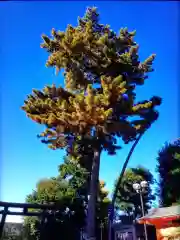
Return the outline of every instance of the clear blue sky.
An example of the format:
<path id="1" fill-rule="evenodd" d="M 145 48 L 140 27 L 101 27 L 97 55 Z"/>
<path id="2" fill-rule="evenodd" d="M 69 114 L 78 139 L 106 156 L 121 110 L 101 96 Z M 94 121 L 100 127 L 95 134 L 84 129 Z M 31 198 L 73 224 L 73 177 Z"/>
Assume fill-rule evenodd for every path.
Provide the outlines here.
<path id="1" fill-rule="evenodd" d="M 0 41 L 1 51 L 0 65 L 1 97 L 1 164 L 0 168 L 1 172 L 1 194 L 0 199 L 6 201 L 24 202 L 26 195 L 30 193 L 39 179 L 57 175 L 57 167 L 62 161 L 64 152 L 48 150 L 46 146 L 40 143 L 36 136 L 43 128 L 26 118 L 25 113 L 19 109 L 27 95 L 31 92 L 32 88 L 36 88 L 40 89 L 46 84 L 57 83 L 61 84 L 63 80 L 61 76 L 55 77 L 53 69 L 48 69 L 44 67 L 47 56 L 44 50 L 40 49 L 41 35 L 43 33 L 49 34 L 53 27 L 63 31 L 68 23 L 76 25 L 77 21 L 77 16 L 82 16 L 87 6 L 94 5 L 98 7 L 101 15 L 101 23 L 110 24 L 112 29 L 117 31 L 122 27 L 127 27 L 131 30 L 137 29 L 136 41 L 140 44 L 140 55 L 142 60 L 152 53 L 156 53 L 157 57 L 154 66 L 156 71 L 152 73 L 144 86 L 138 89 L 138 95 L 139 99 L 147 99 L 154 95 L 160 95 L 163 99 L 163 103 L 160 109 L 160 118 L 146 134 L 137 148 L 130 162 L 130 166 L 135 166 L 141 164 L 148 168 L 153 172 L 155 168 L 157 152 L 166 141 L 171 141 L 178 137 L 178 127 L 177 110 L 178 106 L 177 97 L 178 65 L 177 61 L 178 55 L 178 27 L 177 23 L 178 19 L 178 14 L 177 3 L 169 1 L 155 2 L 122 2 L 118 1 L 114 2 L 87 2 L 83 1 L 79 2 L 30 2 L 0 2 L 0 9 L 1 35 Z M 116 156 L 111 157 L 104 153 L 102 157 L 100 174 L 100 178 L 107 182 L 107 188 L 111 190 L 115 179 L 120 171 L 123 162 L 130 146 L 125 146 Z"/>

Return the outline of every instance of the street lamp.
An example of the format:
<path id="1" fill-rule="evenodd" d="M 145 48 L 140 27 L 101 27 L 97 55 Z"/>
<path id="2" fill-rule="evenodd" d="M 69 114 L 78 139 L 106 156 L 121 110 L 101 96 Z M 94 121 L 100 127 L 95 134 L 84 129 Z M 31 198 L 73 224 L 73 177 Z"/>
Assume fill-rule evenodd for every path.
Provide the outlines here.
<path id="1" fill-rule="evenodd" d="M 144 206 L 142 194 L 145 192 L 148 186 L 148 182 L 146 181 L 142 181 L 139 183 L 135 183 L 133 184 L 133 188 L 140 196 L 141 207 L 143 218 L 145 215 Z M 146 225 L 144 222 L 144 230 L 145 236 L 145 240 L 148 240 L 147 231 Z"/>

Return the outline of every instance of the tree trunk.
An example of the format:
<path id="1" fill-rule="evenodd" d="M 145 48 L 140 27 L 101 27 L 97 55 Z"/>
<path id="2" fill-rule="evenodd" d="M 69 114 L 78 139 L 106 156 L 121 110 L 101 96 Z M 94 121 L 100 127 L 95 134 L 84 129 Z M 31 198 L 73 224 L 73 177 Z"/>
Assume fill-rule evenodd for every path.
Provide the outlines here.
<path id="1" fill-rule="evenodd" d="M 118 189 L 120 185 L 126 169 L 132 154 L 133 154 L 134 151 L 136 146 L 144 133 L 144 132 L 140 134 L 139 135 L 132 146 L 126 159 L 123 165 L 123 167 L 121 171 L 120 176 L 117 183 L 113 196 L 111 204 L 111 207 L 109 215 L 108 234 L 108 239 L 111 240 L 112 236 L 112 231 L 111 233 L 112 227 L 112 226 L 114 215 L 114 206 L 118 191 Z"/>
<path id="2" fill-rule="evenodd" d="M 95 240 L 96 238 L 96 216 L 96 205 L 97 197 L 99 186 L 99 175 L 100 161 L 100 157 L 101 151 L 99 150 L 95 150 L 94 153 L 94 157 L 93 162 L 91 175 L 90 188 L 88 204 L 87 223 L 87 239 L 90 240 Z"/>

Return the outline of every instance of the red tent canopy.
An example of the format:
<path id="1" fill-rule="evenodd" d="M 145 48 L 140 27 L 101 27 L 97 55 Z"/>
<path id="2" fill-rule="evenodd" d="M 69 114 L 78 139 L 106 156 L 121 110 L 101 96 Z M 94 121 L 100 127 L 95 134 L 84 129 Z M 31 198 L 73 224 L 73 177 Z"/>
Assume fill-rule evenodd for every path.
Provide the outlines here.
<path id="1" fill-rule="evenodd" d="M 180 206 L 170 206 L 172 207 L 160 208 L 156 208 L 151 210 L 148 214 L 143 217 L 139 219 L 138 218 L 138 222 L 144 224 L 144 223 L 147 224 L 155 225 L 157 228 L 168 225 L 169 226 L 171 225 L 176 226 L 180 226 L 180 221 L 177 220 L 180 220 Z"/>
<path id="2" fill-rule="evenodd" d="M 173 207 L 159 208 L 153 209 L 146 215 L 138 220 L 139 223 L 144 224 L 148 224 L 153 225 L 156 227 L 157 237 L 158 240 L 169 239 L 171 239 L 173 236 L 173 239 L 180 239 L 180 206 L 171 206 Z"/>

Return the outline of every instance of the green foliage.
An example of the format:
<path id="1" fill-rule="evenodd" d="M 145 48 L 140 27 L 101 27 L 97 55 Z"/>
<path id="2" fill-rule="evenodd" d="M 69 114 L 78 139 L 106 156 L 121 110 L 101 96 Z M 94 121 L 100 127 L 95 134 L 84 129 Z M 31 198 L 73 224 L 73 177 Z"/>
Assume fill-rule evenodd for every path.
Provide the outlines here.
<path id="1" fill-rule="evenodd" d="M 97 210 L 96 214 L 97 220 L 97 225 L 99 228 L 100 224 L 103 224 L 104 227 L 107 227 L 108 219 L 108 210 L 110 202 L 110 199 L 108 197 L 108 193 L 109 193 L 105 188 L 105 183 L 102 181 L 100 181 L 99 187 L 99 191 L 97 192 L 99 192 L 97 200 Z"/>
<path id="2" fill-rule="evenodd" d="M 109 26 L 100 24 L 99 21 L 99 15 L 96 8 L 88 8 L 84 18 L 79 18 L 77 27 L 70 26 L 69 24 L 64 32 L 54 30 L 53 28 L 51 33 L 52 38 L 42 34 L 43 42 L 41 46 L 50 54 L 46 64 L 47 67 L 55 67 L 57 71 L 63 70 L 65 84 L 65 88 L 53 86 L 47 86 L 41 91 L 37 90 L 33 90 L 33 94 L 29 95 L 22 108 L 33 121 L 45 125 L 46 129 L 40 136 L 43 142 L 48 143 L 49 147 L 53 149 L 62 148 L 66 147 L 73 136 L 85 139 L 86 138 L 93 140 L 98 139 L 102 139 L 100 146 L 109 152 L 114 155 L 116 148 L 116 136 L 121 137 L 126 143 L 135 139 L 136 135 L 146 129 L 158 116 L 155 107 L 161 103 L 160 97 L 153 97 L 148 101 L 136 102 L 136 95 L 135 90 L 137 85 L 143 85 L 148 73 L 152 71 L 152 64 L 155 56 L 154 54 L 147 58 L 144 62 L 140 62 L 138 54 L 138 46 L 134 40 L 135 32 L 128 32 L 127 28 L 121 29 L 118 35 L 112 31 Z M 136 117 L 136 121 L 135 119 L 128 117 Z"/>
<path id="3" fill-rule="evenodd" d="M 78 159 L 73 156 L 69 155 L 64 158 L 64 163 L 59 166 L 59 173 L 58 177 L 54 178 L 47 179 L 43 179 L 37 183 L 36 189 L 31 194 L 27 196 L 26 201 L 30 203 L 38 203 L 42 204 L 46 203 L 53 203 L 57 204 L 59 210 L 54 218 L 48 220 L 50 226 L 43 227 L 46 229 L 46 234 L 50 234 L 52 230 L 53 231 L 57 231 L 56 234 L 61 232 L 61 237 L 67 239 L 67 235 L 64 230 L 71 227 L 71 234 L 77 235 L 77 230 L 74 229 L 78 227 L 78 232 L 85 224 L 85 213 L 87 205 L 89 189 L 89 174 L 88 170 L 91 161 L 89 159 L 85 159 L 88 161 L 83 161 L 80 154 Z M 99 186 L 99 192 L 97 201 L 96 205 L 97 211 L 97 228 L 99 227 L 100 223 L 107 224 L 108 206 L 109 204 L 108 193 L 105 189 L 105 183 L 100 181 Z M 29 230 L 31 234 L 34 239 L 39 239 L 40 233 L 40 220 L 36 217 L 25 217 L 25 225 Z M 69 236 L 69 239 L 76 239 L 75 236 Z M 80 166 L 82 161 L 83 167 Z M 73 234 L 73 228 L 75 232 Z M 67 213 L 67 208 L 69 209 Z"/>
<path id="4" fill-rule="evenodd" d="M 143 196 L 144 208 L 146 212 L 150 209 L 152 201 L 153 200 L 155 200 L 155 196 L 152 193 L 151 185 L 154 183 L 153 175 L 150 172 L 150 171 L 143 167 L 140 166 L 136 168 L 131 168 L 127 169 L 124 175 L 120 186 L 118 190 L 117 198 L 116 203 L 116 207 L 122 211 L 129 215 L 133 215 L 135 218 L 141 216 L 142 214 L 140 198 L 139 194 L 134 190 L 132 185 L 135 183 L 139 183 L 142 181 L 147 181 L 149 186 L 145 192 L 144 191 Z M 115 182 L 115 186 L 116 188 L 116 184 Z"/>
<path id="5" fill-rule="evenodd" d="M 44 179 L 38 182 L 36 189 L 32 194 L 28 195 L 26 201 L 30 203 L 38 203 L 42 204 L 47 203 L 53 203 L 57 205 L 58 209 L 52 219 L 48 219 L 48 224 L 52 225 L 52 221 L 55 229 L 57 222 L 59 222 L 59 229 L 66 228 L 68 225 L 75 229 L 75 224 L 79 230 L 84 224 L 85 214 L 82 200 L 76 196 L 76 189 L 74 189 L 69 185 L 68 181 L 62 179 L 58 177 L 59 178 Z M 34 217 L 28 217 L 25 221 L 26 225 L 30 227 L 31 234 L 38 238 L 39 234 L 40 226 L 38 218 Z M 51 231 L 48 231 L 49 235 Z"/>
<path id="6" fill-rule="evenodd" d="M 172 143 L 166 143 L 164 147 L 159 151 L 157 159 L 157 170 L 159 177 L 157 193 L 160 198 L 160 205 L 165 207 L 170 206 L 173 204 L 178 203 L 180 204 L 180 193 L 179 189 L 180 169 L 180 140 L 179 140 Z"/>
<path id="7" fill-rule="evenodd" d="M 64 158 L 64 163 L 59 166 L 59 168 L 60 178 L 64 179 L 68 179 L 68 182 L 70 186 L 74 189 L 76 189 L 77 193 L 82 196 L 83 195 L 87 195 L 88 193 L 89 184 L 91 167 L 92 167 L 92 160 L 90 160 L 88 156 L 80 157 L 75 157 L 71 155 L 68 156 Z"/>
<path id="8" fill-rule="evenodd" d="M 81 140 L 80 143 L 76 141 L 73 146 L 72 145 L 68 152 L 72 153 L 68 155 L 64 158 L 64 163 L 59 166 L 59 173 L 60 178 L 64 179 L 68 179 L 68 182 L 70 186 L 74 189 L 76 189 L 76 194 L 82 198 L 83 198 L 87 205 L 88 199 L 87 197 L 90 193 L 90 181 L 93 158 L 93 151 L 91 147 L 87 145 L 87 143 L 82 144 Z M 99 182 L 99 187 L 97 195 L 97 201 L 96 205 L 97 211 L 96 217 L 97 215 L 97 226 L 99 226 L 100 222 L 104 224 L 108 223 L 107 222 L 108 210 L 108 206 L 110 202 L 109 198 L 108 197 L 108 193 L 105 189 L 105 183 L 102 181 Z"/>
<path id="9" fill-rule="evenodd" d="M 87 206 L 88 200 L 88 196 L 90 193 L 90 181 L 92 165 L 92 155 L 93 153 L 92 148 L 88 149 L 82 151 L 82 147 L 86 148 L 84 147 L 86 146 L 81 146 L 77 152 L 73 152 L 73 155 L 68 155 L 65 159 L 64 164 L 59 165 L 60 177 L 64 179 L 68 179 L 69 185 L 74 189 L 76 189 L 76 194 L 84 200 Z M 105 183 L 102 181 L 99 182 L 99 187 L 97 195 L 96 211 L 97 227 L 99 227 L 100 223 L 104 225 L 104 226 L 107 225 L 108 210 L 108 206 L 110 202 L 110 200 L 108 197 L 108 191 L 105 190 Z"/>

